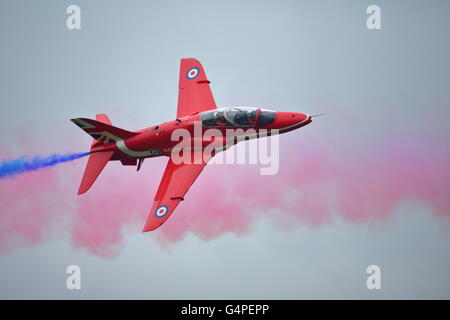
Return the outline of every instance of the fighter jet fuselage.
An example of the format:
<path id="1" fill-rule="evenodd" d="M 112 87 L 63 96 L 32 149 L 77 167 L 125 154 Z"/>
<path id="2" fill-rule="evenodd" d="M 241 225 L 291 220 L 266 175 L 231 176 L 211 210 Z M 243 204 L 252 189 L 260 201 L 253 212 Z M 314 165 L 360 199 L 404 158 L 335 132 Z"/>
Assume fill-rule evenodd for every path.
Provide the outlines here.
<path id="1" fill-rule="evenodd" d="M 200 62 L 194 59 L 181 59 L 177 119 L 136 131 L 129 131 L 113 126 L 106 114 L 97 114 L 96 119 L 78 118 L 71 120 L 93 138 L 88 162 L 77 194 L 85 193 L 93 184 L 108 161 L 121 161 L 123 165 L 137 166 L 138 171 L 144 159 L 162 156 L 169 157 L 168 162 L 145 226 L 144 231 L 154 230 L 167 220 L 172 213 L 209 160 L 216 154 L 243 140 L 252 139 L 288 132 L 307 125 L 314 119 L 310 116 L 302 113 L 274 111 L 258 107 L 234 107 L 216 108 L 206 75 Z M 177 155 L 186 156 L 182 162 L 176 161 Z"/>

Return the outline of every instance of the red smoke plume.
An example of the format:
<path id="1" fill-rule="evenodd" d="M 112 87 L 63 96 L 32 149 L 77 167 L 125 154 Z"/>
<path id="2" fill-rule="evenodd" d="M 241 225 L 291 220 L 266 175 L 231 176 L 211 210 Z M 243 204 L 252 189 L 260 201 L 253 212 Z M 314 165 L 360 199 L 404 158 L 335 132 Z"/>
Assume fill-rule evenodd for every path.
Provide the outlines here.
<path id="1" fill-rule="evenodd" d="M 250 231 L 253 222 L 260 218 L 270 219 L 277 226 L 283 228 L 294 228 L 299 225 L 316 226 L 334 221 L 339 218 L 352 222 L 367 223 L 388 218 L 401 203 L 409 201 L 419 202 L 429 207 L 433 214 L 441 217 L 450 215 L 450 149 L 447 139 L 416 137 L 401 138 L 363 148 L 347 145 L 327 149 L 319 143 L 304 139 L 297 141 L 297 135 L 285 136 L 280 151 L 280 172 L 273 176 L 261 176 L 257 165 L 215 165 L 207 166 L 171 218 L 160 228 L 148 236 L 149 243 L 152 237 L 156 237 L 160 244 L 179 241 L 188 233 L 192 233 L 205 240 L 210 240 L 230 232 L 241 235 Z M 141 232 L 164 168 L 165 158 L 145 161 L 143 170 L 137 174 L 131 167 L 123 167 L 118 163 L 109 164 L 91 190 L 86 195 L 76 196 L 76 192 L 86 160 L 62 165 L 54 170 L 47 170 L 0 181 L 0 249 L 12 249 L 20 245 L 34 245 L 53 238 L 69 237 L 76 248 L 83 248 L 97 255 L 110 258 L 118 254 L 123 243 L 125 234 Z"/>

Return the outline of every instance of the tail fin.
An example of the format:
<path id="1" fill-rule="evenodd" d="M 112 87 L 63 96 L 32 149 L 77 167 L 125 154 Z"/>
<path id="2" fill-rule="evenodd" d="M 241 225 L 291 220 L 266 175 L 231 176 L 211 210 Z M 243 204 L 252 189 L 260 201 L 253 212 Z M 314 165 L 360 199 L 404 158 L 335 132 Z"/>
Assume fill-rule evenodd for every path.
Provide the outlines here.
<path id="1" fill-rule="evenodd" d="M 112 124 L 109 118 L 106 114 L 97 114 L 96 117 L 96 121 L 97 121 L 101 122 L 105 124 L 112 125 Z"/>
<path id="2" fill-rule="evenodd" d="M 96 114 L 96 120 L 87 119 L 83 118 L 71 119 L 74 123 L 95 139 L 91 147 L 91 151 L 96 146 L 123 139 L 133 136 L 135 133 L 131 132 L 112 126 L 108 116 L 104 114 Z M 107 163 L 113 155 L 115 151 L 99 151 L 90 154 L 88 161 L 78 192 L 78 194 L 83 194 L 91 187 Z"/>

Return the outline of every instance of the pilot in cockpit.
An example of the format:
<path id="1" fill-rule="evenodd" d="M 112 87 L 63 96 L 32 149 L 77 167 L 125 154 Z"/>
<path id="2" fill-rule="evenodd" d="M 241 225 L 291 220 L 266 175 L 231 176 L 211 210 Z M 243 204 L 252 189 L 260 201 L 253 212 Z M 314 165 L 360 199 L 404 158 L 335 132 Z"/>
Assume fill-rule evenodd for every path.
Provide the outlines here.
<path id="1" fill-rule="evenodd" d="M 225 120 L 224 114 L 225 113 L 216 111 L 214 115 L 215 123 L 216 125 L 221 126 L 225 126 L 227 123 L 226 118 Z"/>

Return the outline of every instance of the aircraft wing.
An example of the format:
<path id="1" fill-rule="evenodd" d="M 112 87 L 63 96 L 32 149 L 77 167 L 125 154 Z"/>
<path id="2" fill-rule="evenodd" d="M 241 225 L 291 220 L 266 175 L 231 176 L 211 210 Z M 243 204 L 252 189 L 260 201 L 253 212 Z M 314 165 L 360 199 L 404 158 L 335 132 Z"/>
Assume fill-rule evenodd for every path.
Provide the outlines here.
<path id="1" fill-rule="evenodd" d="M 192 113 L 215 109 L 216 105 L 209 85 L 210 81 L 208 81 L 204 70 L 201 64 L 198 60 L 191 58 L 181 59 L 179 81 L 179 90 L 177 114 L 177 118 L 192 114 Z"/>
<path id="2" fill-rule="evenodd" d="M 184 197 L 190 187 L 206 165 L 208 161 L 202 161 L 202 163 L 180 164 L 175 164 L 170 157 L 155 197 L 153 205 L 146 222 L 143 232 L 151 231 L 156 229 L 168 219 L 179 203 L 180 201 L 184 200 Z"/>

